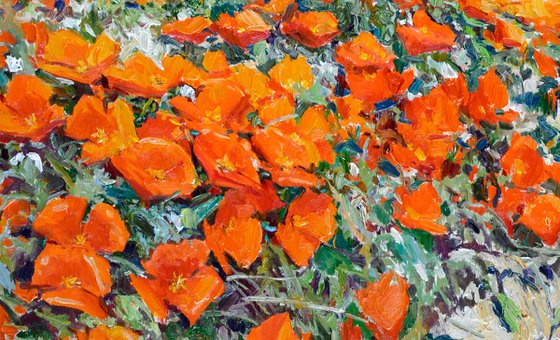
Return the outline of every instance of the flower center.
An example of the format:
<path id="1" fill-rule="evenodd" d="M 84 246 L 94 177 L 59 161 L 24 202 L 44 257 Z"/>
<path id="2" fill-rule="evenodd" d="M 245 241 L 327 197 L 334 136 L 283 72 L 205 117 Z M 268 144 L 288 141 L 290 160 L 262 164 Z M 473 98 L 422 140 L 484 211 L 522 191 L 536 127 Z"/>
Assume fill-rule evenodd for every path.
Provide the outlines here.
<path id="1" fill-rule="evenodd" d="M 176 293 L 178 290 L 187 288 L 186 287 L 186 278 L 183 277 L 182 274 L 178 274 L 174 272 L 169 286 L 169 290 L 173 293 Z"/>
<path id="2" fill-rule="evenodd" d="M 294 166 L 294 162 L 286 156 L 284 155 L 280 155 L 280 156 L 276 158 L 275 162 L 280 165 L 287 168 L 290 168 Z"/>
<path id="3" fill-rule="evenodd" d="M 217 162 L 219 168 L 224 171 L 233 171 L 237 168 L 236 167 L 231 161 L 228 156 L 229 155 L 225 155 L 222 159 L 219 159 L 215 162 Z"/>
<path id="4" fill-rule="evenodd" d="M 79 62 L 78 60 L 78 65 L 76 69 L 77 71 L 81 73 L 86 71 L 88 70 L 88 66 L 86 62 L 82 60 L 80 60 Z"/>
<path id="5" fill-rule="evenodd" d="M 107 141 L 108 137 L 108 136 L 104 129 L 100 128 L 96 128 L 96 132 L 90 136 L 96 143 L 103 143 Z"/>
<path id="6" fill-rule="evenodd" d="M 231 218 L 225 226 L 224 224 L 224 231 L 226 234 L 234 230 L 235 224 L 235 222 L 233 218 Z"/>
<path id="7" fill-rule="evenodd" d="M 368 59 L 368 54 L 364 52 L 362 52 L 361 54 L 360 52 L 359 58 L 360 60 L 364 60 L 364 61 Z"/>
<path id="8" fill-rule="evenodd" d="M 427 27 L 425 26 L 423 26 L 419 28 L 422 33 L 427 34 L 429 31 Z"/>
<path id="9" fill-rule="evenodd" d="M 156 86 L 160 86 L 164 84 L 165 82 L 163 78 L 157 75 L 152 75 L 150 81 L 151 79 L 151 83 Z"/>
<path id="10" fill-rule="evenodd" d="M 24 119 L 25 123 L 30 127 L 36 126 L 37 124 L 37 118 L 35 113 L 32 113 L 30 116 Z"/>
<path id="11" fill-rule="evenodd" d="M 74 240 L 75 244 L 78 245 L 82 246 L 85 245 L 86 241 L 86 239 L 84 235 L 82 234 L 80 234 L 76 236 Z"/>
<path id="12" fill-rule="evenodd" d="M 146 171 L 150 176 L 160 181 L 165 179 L 166 175 L 164 170 L 162 169 L 160 169 L 148 168 Z"/>
<path id="13" fill-rule="evenodd" d="M 307 221 L 305 219 L 298 215 L 294 215 L 293 217 L 292 215 L 292 224 L 294 227 L 301 228 L 306 226 L 307 225 Z"/>
<path id="14" fill-rule="evenodd" d="M 222 120 L 222 110 L 220 106 L 217 107 L 217 108 L 211 111 L 209 111 L 208 116 L 208 120 L 209 118 L 210 122 L 218 122 Z"/>
<path id="15" fill-rule="evenodd" d="M 81 284 L 77 277 L 73 276 L 63 276 L 62 279 L 62 285 L 68 288 L 78 286 Z"/>

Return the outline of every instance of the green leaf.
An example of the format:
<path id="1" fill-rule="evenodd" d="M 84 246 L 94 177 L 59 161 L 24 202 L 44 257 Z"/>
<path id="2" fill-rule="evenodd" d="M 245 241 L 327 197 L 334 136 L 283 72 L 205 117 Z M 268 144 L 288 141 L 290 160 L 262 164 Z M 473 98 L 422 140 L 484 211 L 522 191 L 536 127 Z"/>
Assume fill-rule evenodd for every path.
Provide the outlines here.
<path id="1" fill-rule="evenodd" d="M 385 209 L 380 205 L 374 205 L 373 207 L 372 205 L 372 210 L 377 218 L 381 224 L 386 225 L 388 225 L 391 221 L 391 215 L 389 215 Z"/>
<path id="2" fill-rule="evenodd" d="M 315 254 L 314 261 L 318 268 L 323 271 L 332 276 L 340 266 L 344 266 L 346 268 L 350 268 L 352 264 L 350 260 L 346 257 L 337 252 L 330 248 L 325 246 L 321 246 Z"/>
<path id="3" fill-rule="evenodd" d="M 518 332 L 519 328 L 517 322 L 521 317 L 521 312 L 519 308 L 512 299 L 505 295 L 500 293 L 496 296 L 502 308 L 502 316 L 504 320 L 510 328 L 512 332 Z"/>
<path id="4" fill-rule="evenodd" d="M 135 330 L 146 330 L 157 337 L 161 336 L 158 325 L 154 321 L 150 312 L 139 297 L 135 295 L 118 295 L 115 299 L 115 313 L 131 328 Z"/>

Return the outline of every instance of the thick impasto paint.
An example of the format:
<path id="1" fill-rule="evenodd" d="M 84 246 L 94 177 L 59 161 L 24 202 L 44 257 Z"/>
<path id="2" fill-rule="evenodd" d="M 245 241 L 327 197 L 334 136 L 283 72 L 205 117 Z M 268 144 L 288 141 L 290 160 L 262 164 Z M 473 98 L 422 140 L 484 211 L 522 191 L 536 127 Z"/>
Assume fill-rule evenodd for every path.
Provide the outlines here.
<path id="1" fill-rule="evenodd" d="M 560 339 L 560 2 L 556 0 L 0 0 L 0 339 L 238 339 L 261 340 L 324 339 Z"/>

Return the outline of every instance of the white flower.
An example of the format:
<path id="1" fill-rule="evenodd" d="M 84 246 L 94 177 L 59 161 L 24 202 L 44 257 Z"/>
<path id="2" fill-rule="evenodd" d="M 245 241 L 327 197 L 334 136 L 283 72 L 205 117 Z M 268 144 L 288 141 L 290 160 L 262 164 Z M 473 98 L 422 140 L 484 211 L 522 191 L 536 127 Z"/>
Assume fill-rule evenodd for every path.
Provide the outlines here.
<path id="1" fill-rule="evenodd" d="M 24 153 L 20 152 L 10 159 L 10 164 L 15 166 L 23 162 L 26 158 L 33 162 L 34 166 L 41 172 L 43 171 L 43 166 L 42 161 L 40 157 L 37 153 L 33 152 L 31 152 L 26 155 Z"/>
<path id="2" fill-rule="evenodd" d="M 23 70 L 23 60 L 20 58 L 14 57 L 10 55 L 9 54 L 6 58 L 6 63 L 8 67 L 9 72 L 14 73 L 15 73 L 19 72 Z"/>
<path id="3" fill-rule="evenodd" d="M 357 177 L 360 173 L 360 171 L 358 167 L 355 163 L 351 162 L 349 165 L 349 171 L 352 176 Z"/>
<path id="4" fill-rule="evenodd" d="M 196 103 L 196 98 L 195 91 L 192 87 L 188 85 L 184 85 L 179 88 L 179 92 L 182 97 L 184 97 L 189 98 L 195 105 Z"/>

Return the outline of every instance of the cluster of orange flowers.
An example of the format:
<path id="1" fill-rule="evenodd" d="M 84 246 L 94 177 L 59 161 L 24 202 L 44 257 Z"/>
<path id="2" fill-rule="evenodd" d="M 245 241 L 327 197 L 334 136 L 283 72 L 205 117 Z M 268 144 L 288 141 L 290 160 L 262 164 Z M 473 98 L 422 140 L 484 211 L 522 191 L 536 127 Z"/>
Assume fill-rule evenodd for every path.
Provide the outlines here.
<path id="1" fill-rule="evenodd" d="M 461 140 L 471 127 L 483 124 L 512 124 L 521 115 L 509 105 L 508 88 L 494 68 L 479 76 L 476 89 L 470 91 L 464 75 L 442 81 L 423 96 L 407 96 L 416 76 L 414 67 L 396 68 L 396 55 L 368 31 L 337 44 L 339 22 L 331 12 L 299 11 L 292 1 L 272 0 L 254 2 L 233 15 L 221 14 L 215 22 L 200 16 L 169 22 L 161 27 L 161 34 L 185 44 L 202 44 L 209 38 L 219 39 L 249 54 L 249 47 L 279 33 L 310 49 L 334 47 L 334 59 L 345 71 L 337 86 L 344 88 L 346 95 L 325 97 L 329 105 L 311 105 L 296 115 L 300 96 L 313 87 L 317 79 L 311 62 L 304 56 L 286 56 L 266 72 L 261 72 L 252 61 L 232 64 L 222 50 L 207 50 L 199 66 L 179 54 L 165 56 L 158 62 L 138 51 L 121 61 L 121 44 L 104 32 L 90 42 L 74 30 L 54 29 L 42 22 L 20 22 L 21 36 L 4 30 L 0 35 L 0 66 L 6 67 L 6 53 L 20 39 L 33 48 L 29 60 L 37 70 L 88 87 L 71 108 L 52 100 L 59 89 L 44 77 L 32 74 L 12 74 L 0 98 L 0 142 L 44 142 L 52 132 L 82 143 L 80 160 L 87 165 L 104 167 L 127 182 L 146 206 L 164 199 L 190 199 L 199 187 L 223 196 L 214 218 L 202 221 L 204 238 L 160 245 L 141 264 L 146 273 L 129 275 L 130 282 L 158 321 L 164 323 L 171 305 L 195 324 L 203 311 L 225 292 L 224 278 L 208 261 L 211 252 L 225 275 L 231 275 L 233 268 L 247 269 L 259 258 L 265 237 L 282 248 L 296 266 L 305 267 L 321 245 L 329 242 L 337 232 L 337 203 L 325 189 L 325 179 L 318 175 L 321 164 L 333 164 L 338 160 L 335 146 L 359 135 L 357 143 L 367 154 L 366 161 L 371 170 L 388 161 L 401 173 L 412 172 L 422 183 L 414 189 L 406 185 L 397 190 L 393 216 L 395 228 L 419 229 L 435 235 L 446 233 L 447 227 L 439 221 L 442 201 L 433 182 L 458 175 L 464 154 L 478 142 L 475 138 Z M 106 203 L 90 204 L 83 198 L 67 195 L 50 199 L 32 221 L 32 230 L 47 242 L 36 259 L 31 281 L 17 286 L 15 295 L 28 302 L 39 299 L 50 305 L 73 308 L 104 320 L 112 311 L 103 298 L 112 291 L 111 266 L 107 256 L 124 250 L 131 234 L 116 208 Z M 501 175 L 509 177 L 508 186 L 490 186 L 489 198 L 501 194 L 498 204 L 474 202 L 472 209 L 482 213 L 492 207 L 507 225 L 512 236 L 514 223 L 522 223 L 549 245 L 555 245 L 560 231 L 560 198 L 552 193 L 540 193 L 537 187 L 548 179 L 560 184 L 560 164 L 545 162 L 534 139 L 514 133 L 510 147 L 500 158 Z M 558 63 L 537 47 L 557 40 L 558 19 L 508 3 L 463 0 L 459 5 L 469 16 L 492 24 L 495 28 L 483 35 L 498 48 L 526 49 L 527 42 L 517 27 L 494 14 L 506 10 L 532 24 L 542 37 L 535 44 L 534 58 L 543 76 L 558 77 Z M 355 294 L 369 329 L 379 338 L 396 338 L 402 327 L 409 303 L 407 280 L 391 271 Z M 456 34 L 448 25 L 434 20 L 420 1 L 400 2 L 402 12 L 414 10 L 409 21 L 397 26 L 396 35 L 411 57 L 434 52 L 448 52 L 454 49 Z M 310 337 L 291 324 L 288 313 L 275 315 L 249 332 L 248 339 Z M 15 234 L 36 208 L 30 201 L 15 199 L 5 203 L 0 222 Z M 130 99 L 134 97 L 161 102 L 164 96 L 170 108 L 158 110 L 139 125 Z M 136 337 L 135 333 L 121 327 L 100 326 L 88 331 L 76 330 L 77 335 L 91 338 Z M 376 115 L 385 103 L 398 104 L 407 121 Z M 260 226 L 269 213 L 285 208 L 286 212 L 272 233 Z M 278 197 L 278 187 L 301 187 L 303 192 L 288 203 Z M 361 330 L 350 318 L 340 329 L 347 339 L 361 338 Z M 8 315 L 0 308 L 0 333 L 16 332 L 8 327 Z M 193 95 L 172 95 L 174 88 L 193 89 Z M 545 1 L 542 8 L 552 12 L 559 10 Z M 256 112 L 257 122 L 247 118 Z M 10 188 L 10 178 L 2 186 Z"/>

